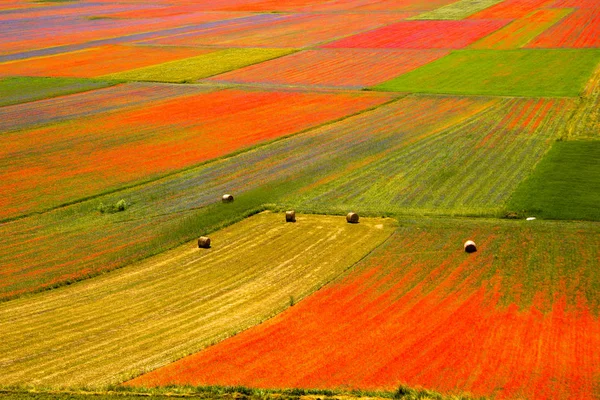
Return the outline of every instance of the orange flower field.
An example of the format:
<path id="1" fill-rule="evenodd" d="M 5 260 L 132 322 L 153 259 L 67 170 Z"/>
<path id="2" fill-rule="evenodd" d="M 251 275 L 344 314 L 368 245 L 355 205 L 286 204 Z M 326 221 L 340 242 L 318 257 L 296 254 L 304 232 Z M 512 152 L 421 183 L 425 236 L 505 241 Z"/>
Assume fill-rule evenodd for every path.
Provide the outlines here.
<path id="1" fill-rule="evenodd" d="M 289 56 L 244 68 L 209 79 L 211 81 L 244 83 L 257 82 L 273 84 L 329 86 L 339 86 L 353 88 L 372 86 L 442 57 L 449 52 L 442 50 L 408 50 L 392 51 L 353 49 L 320 49 L 305 51 Z"/>
<path id="2" fill-rule="evenodd" d="M 561 226 L 561 242 L 551 240 L 558 235 L 548 223 L 539 229 L 516 223 L 504 224 L 456 222 L 451 227 L 407 222 L 390 241 L 358 266 L 349 276 L 317 293 L 274 319 L 222 343 L 133 380 L 128 385 L 142 386 L 174 384 L 212 385 L 240 385 L 270 388 L 280 387 L 393 389 L 400 384 L 416 385 L 451 392 L 458 390 L 499 398 L 525 397 L 531 399 L 566 398 L 592 399 L 600 393 L 597 377 L 600 373 L 600 298 L 594 288 L 600 276 L 595 266 L 600 254 L 600 232 L 596 226 Z M 477 254 L 469 255 L 462 252 L 461 243 L 465 238 L 476 238 L 479 247 Z"/>
<path id="3" fill-rule="evenodd" d="M 0 0 L 0 400 L 535 400 L 600 399 L 600 0 Z"/>
<path id="4" fill-rule="evenodd" d="M 207 50 L 187 48 L 109 45 L 99 47 L 52 56 L 17 61 L 0 64 L 0 76 L 13 76 L 17 75 L 30 76 L 84 77 L 94 77 L 162 63 L 196 56 L 208 53 L 215 50 Z"/>
<path id="5" fill-rule="evenodd" d="M 5 145 L 0 150 L 0 157 L 20 161 L 0 166 L 1 188 L 5 196 L 0 201 L 0 219 L 52 207 L 140 180 L 145 180 L 208 160 L 345 116 L 385 102 L 389 97 L 385 95 L 336 94 L 291 92 L 267 92 L 247 90 L 207 90 L 207 92 L 160 102 L 137 109 L 108 113 L 32 130 L 4 134 Z M 34 140 L 37 147 L 29 147 Z M 52 190 L 60 185 L 61 191 Z"/>

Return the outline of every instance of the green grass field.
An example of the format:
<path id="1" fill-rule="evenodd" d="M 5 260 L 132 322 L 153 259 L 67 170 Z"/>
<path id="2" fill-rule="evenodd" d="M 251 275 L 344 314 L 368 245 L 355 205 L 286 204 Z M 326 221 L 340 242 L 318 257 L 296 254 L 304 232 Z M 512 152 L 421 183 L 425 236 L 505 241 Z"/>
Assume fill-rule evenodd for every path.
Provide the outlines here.
<path id="1" fill-rule="evenodd" d="M 96 80 L 72 78 L 53 78 L 31 77 L 10 77 L 0 79 L 0 106 L 3 106 L 22 103 L 80 92 L 82 92 L 114 85 L 117 82 L 112 82 L 100 80 Z"/>
<path id="2" fill-rule="evenodd" d="M 175 83 L 193 82 L 197 80 L 237 69 L 243 67 L 290 54 L 296 51 L 292 49 L 241 48 L 218 50 L 214 52 L 182 60 L 173 61 L 123 72 L 103 76 L 102 78 L 109 79 L 132 81 L 170 82 Z"/>
<path id="3" fill-rule="evenodd" d="M 125 379 L 175 360 L 259 323 L 299 301 L 345 271 L 391 235 L 394 224 L 392 220 L 362 218 L 359 224 L 348 224 L 344 217 L 297 215 L 297 223 L 286 223 L 283 214 L 266 212 L 254 216 L 211 235 L 211 249 L 198 249 L 196 242 L 189 242 L 177 248 L 110 274 L 49 292 L 0 304 L 0 364 L 2 368 L 0 385 L 33 383 L 46 387 L 63 387 L 98 386 L 121 382 Z"/>
<path id="4" fill-rule="evenodd" d="M 545 158 L 538 164 L 533 172 L 519 187 L 507 206 L 509 211 L 516 212 L 523 216 L 532 216 L 551 219 L 584 220 L 600 220 L 600 141 L 569 141 L 567 142 L 556 142 Z"/>
<path id="5" fill-rule="evenodd" d="M 470 50 L 456 51 L 445 57 L 374 87 L 375 90 L 426 93 L 464 94 L 545 97 L 578 96 L 583 90 L 593 71 L 600 61 L 600 50 L 595 49 L 585 50 L 574 49 L 528 50 L 519 49 L 502 51 L 486 50 Z"/>

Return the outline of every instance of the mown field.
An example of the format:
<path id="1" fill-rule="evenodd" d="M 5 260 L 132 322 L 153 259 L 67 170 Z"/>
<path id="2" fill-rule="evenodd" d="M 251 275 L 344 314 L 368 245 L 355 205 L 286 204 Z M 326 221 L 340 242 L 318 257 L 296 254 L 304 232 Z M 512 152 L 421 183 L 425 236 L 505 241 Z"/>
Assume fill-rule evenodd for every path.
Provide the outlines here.
<path id="1" fill-rule="evenodd" d="M 159 398 L 339 400 L 357 399 L 600 398 L 599 224 L 600 176 L 600 3 L 594 0 L 221 0 L 212 1 L 8 0 L 0 4 L 0 362 L 0 398 Z M 200 250 L 195 242 L 201 234 L 213 238 L 213 248 Z M 467 255 L 462 246 L 466 239 L 476 240 L 478 252 Z M 294 208 L 298 222 L 285 224 L 283 212 Z M 348 224 L 344 217 L 350 211 L 360 213 L 359 224 Z M 233 203 L 221 202 L 224 193 L 234 195 Z"/>
<path id="2" fill-rule="evenodd" d="M 299 301 L 342 273 L 391 235 L 394 222 L 383 219 L 362 219 L 359 224 L 347 224 L 344 217 L 299 215 L 296 223 L 286 223 L 284 214 L 262 213 L 211 235 L 211 249 L 199 249 L 194 241 L 111 274 L 32 297 L 20 299 L 0 304 L 1 359 L 2 371 L 0 384 L 35 384 L 43 386 L 66 387 L 96 386 L 118 383 L 129 377 L 150 370 L 214 343 L 264 320 Z"/>

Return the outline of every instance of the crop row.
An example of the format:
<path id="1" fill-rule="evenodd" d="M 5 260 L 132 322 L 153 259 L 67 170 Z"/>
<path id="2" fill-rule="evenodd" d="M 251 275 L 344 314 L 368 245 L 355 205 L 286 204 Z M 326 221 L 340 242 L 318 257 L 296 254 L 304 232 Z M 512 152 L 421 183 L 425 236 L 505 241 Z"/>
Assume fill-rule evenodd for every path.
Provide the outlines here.
<path id="1" fill-rule="evenodd" d="M 283 48 L 300 48 L 315 45 L 360 32 L 381 27 L 400 20 L 407 15 L 401 13 L 393 14 L 382 13 L 366 14 L 301 14 L 289 15 L 241 29 L 234 24 L 229 24 L 220 29 L 208 30 L 200 30 L 195 34 L 167 37 L 155 40 L 147 43 L 186 46 L 201 46 L 214 45 L 224 47 L 260 47 Z"/>
<path id="2" fill-rule="evenodd" d="M 31 76 L 82 77 L 80 78 L 93 77 L 114 73 L 196 56 L 205 53 L 211 52 L 211 50 L 185 48 L 139 46 L 107 45 L 94 48 L 51 56 L 4 63 L 0 64 L 0 76 L 12 76 L 16 75 Z"/>
<path id="3" fill-rule="evenodd" d="M 444 50 L 397 50 L 393 51 L 374 49 L 340 49 L 325 49 L 309 50 L 237 70 L 214 77 L 208 80 L 213 82 L 260 83 L 291 85 L 336 86 L 351 88 L 359 88 L 372 86 L 412 70 L 446 55 L 448 52 Z"/>
<path id="4" fill-rule="evenodd" d="M 508 21 L 502 20 L 463 20 L 461 21 L 404 21 L 389 25 L 382 28 L 351 36 L 325 45 L 326 48 L 387 48 L 410 49 L 458 49 L 463 48 L 499 29 L 506 25 Z"/>
<path id="5" fill-rule="evenodd" d="M 118 110 L 140 108 L 153 102 L 189 95 L 201 93 L 207 91 L 204 87 L 188 85 L 159 85 L 148 83 L 127 83 L 89 91 L 7 106 L 2 107 L 3 118 L 0 122 L 0 131 L 5 132 L 30 129 L 37 126 L 51 124 L 69 120 L 75 120 L 82 117 L 90 117 L 102 113 L 106 113 Z M 31 86 L 46 81 L 35 78 L 17 78 L 22 82 L 31 82 Z M 20 83 L 14 87 L 22 87 Z"/>
<path id="6" fill-rule="evenodd" d="M 348 212 L 348 208 L 377 214 L 412 212 L 466 215 L 478 214 L 496 215 L 502 212 L 506 200 L 544 154 L 558 135 L 573 105 L 568 99 L 548 100 L 428 96 L 408 96 L 391 104 L 224 159 L 218 160 L 153 182 L 45 213 L 0 225 L 0 234 L 6 241 L 0 249 L 0 262 L 2 266 L 1 297 L 8 297 L 120 267 L 142 257 L 159 252 L 191 239 L 201 231 L 235 218 L 265 203 L 301 205 L 305 211 Z M 112 205 L 123 199 L 130 205 L 125 212 L 102 214 L 96 210 L 100 204 Z M 229 206 L 206 207 L 218 201 L 223 193 L 233 193 L 237 200 Z"/>
<path id="7" fill-rule="evenodd" d="M 600 7 L 593 9 L 578 9 L 530 42 L 527 47 L 536 48 L 567 47 L 566 48 L 600 48 Z"/>
<path id="8" fill-rule="evenodd" d="M 295 52 L 291 49 L 244 48 L 234 48 L 215 51 L 209 51 L 205 54 L 185 59 L 167 62 L 103 76 L 103 79 L 110 79 L 132 81 L 148 81 L 182 83 L 196 81 L 211 76 L 286 55 Z"/>
<path id="9" fill-rule="evenodd" d="M 447 5 L 436 9 L 432 11 L 420 14 L 413 19 L 436 20 L 462 20 L 473 14 L 502 2 L 504 0 L 458 0 Z"/>
<path id="10" fill-rule="evenodd" d="M 573 103 L 565 100 L 502 99 L 482 112 L 471 115 L 463 114 L 464 119 L 452 127 L 426 137 L 409 145 L 405 142 L 389 143 L 385 150 L 371 156 L 368 160 L 355 159 L 353 163 L 290 200 L 299 208 L 319 212 L 340 212 L 349 208 L 371 213 L 390 212 L 402 212 L 462 214 L 499 213 L 516 187 L 548 150 L 572 111 Z M 403 126 L 397 121 L 391 123 L 382 118 L 383 126 L 392 126 L 400 132 L 414 130 L 411 126 Z M 386 109 L 393 114 L 393 109 L 398 103 Z M 415 120 L 406 123 L 417 125 Z"/>
<path id="11" fill-rule="evenodd" d="M 217 91 L 206 87 L 191 94 L 142 105 L 138 108 L 121 110 L 85 117 L 35 129 L 3 134 L 5 144 L 0 151 L 0 176 L 3 198 L 0 202 L 1 207 L 0 218 L 8 218 L 53 207 L 177 170 L 270 140 L 283 136 L 351 114 L 384 102 L 388 98 L 371 95 L 250 91 L 233 89 Z"/>
<path id="12" fill-rule="evenodd" d="M 470 46 L 473 49 L 512 49 L 522 47 L 541 33 L 545 31 L 565 16 L 573 11 L 569 9 L 542 9 L 533 12 L 520 19 L 516 20 L 505 27 L 491 34 Z"/>
<path id="13" fill-rule="evenodd" d="M 34 384 L 46 387 L 83 386 L 90 387 L 120 382 L 132 376 L 170 362 L 256 324 L 292 305 L 339 275 L 391 235 L 393 229 L 391 220 L 362 218 L 359 224 L 348 224 L 343 217 L 298 215 L 296 223 L 286 223 L 283 214 L 262 213 L 211 235 L 212 248 L 200 250 L 193 242 L 110 274 L 75 285 L 29 297 L 0 304 L 0 364 L 2 368 L 0 384 Z"/>
<path id="14" fill-rule="evenodd" d="M 127 385 L 144 386 L 175 384 L 210 385 L 241 385 L 270 388 L 291 388 L 295 387 L 328 388 L 394 389 L 400 384 L 426 387 L 445 392 L 467 391 L 479 396 L 538 399 L 555 398 L 594 398 L 598 394 L 597 377 L 600 372 L 600 296 L 600 275 L 597 265 L 600 235 L 597 224 L 541 222 L 426 221 L 401 220 L 397 233 L 356 267 L 350 275 L 327 287 L 271 320 L 203 351 L 133 380 Z M 472 237 L 478 244 L 478 251 L 470 255 L 463 252 L 462 243 Z"/>

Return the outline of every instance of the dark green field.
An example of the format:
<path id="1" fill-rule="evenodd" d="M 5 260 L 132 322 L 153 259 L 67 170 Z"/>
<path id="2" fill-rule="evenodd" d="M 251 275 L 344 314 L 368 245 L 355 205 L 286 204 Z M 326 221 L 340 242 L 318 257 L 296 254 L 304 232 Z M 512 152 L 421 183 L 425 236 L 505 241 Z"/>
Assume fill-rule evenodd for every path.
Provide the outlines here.
<path id="1" fill-rule="evenodd" d="M 508 208 L 512 211 L 524 216 L 532 216 L 550 219 L 577 220 L 600 220 L 600 141 L 571 141 L 569 142 L 556 142 L 548 154 L 538 165 L 532 174 L 520 185 L 509 203 Z"/>

